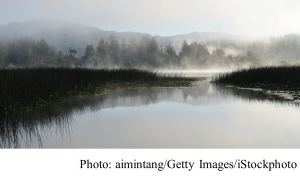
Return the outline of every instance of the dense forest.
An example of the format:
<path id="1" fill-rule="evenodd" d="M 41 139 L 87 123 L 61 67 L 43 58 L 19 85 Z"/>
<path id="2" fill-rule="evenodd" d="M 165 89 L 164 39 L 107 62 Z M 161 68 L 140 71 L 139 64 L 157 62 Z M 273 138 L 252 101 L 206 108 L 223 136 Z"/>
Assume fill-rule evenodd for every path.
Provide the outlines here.
<path id="1" fill-rule="evenodd" d="M 215 66 L 230 66 L 230 64 L 238 64 L 238 61 L 243 62 L 256 63 L 257 59 L 249 54 L 245 57 L 234 57 L 226 56 L 225 52 L 221 49 L 216 48 L 210 53 L 205 45 L 197 42 L 193 42 L 189 44 L 185 41 L 183 42 L 180 53 L 176 53 L 173 46 L 169 44 L 165 46 L 159 46 L 155 38 L 147 36 L 143 36 L 140 40 L 132 37 L 127 41 L 124 39 L 121 43 L 117 41 L 114 35 L 111 35 L 108 40 L 100 39 L 98 44 L 96 46 L 92 44 L 86 45 L 84 56 L 80 57 L 77 56 L 77 50 L 73 49 L 69 46 L 68 54 L 65 54 L 61 51 L 50 45 L 43 39 L 37 40 L 27 37 L 16 39 L 10 39 L 6 37 L 0 37 L 0 67 L 56 67 L 84 67 L 107 68 L 177 68 L 181 69 L 186 68 L 207 68 Z"/>
<path id="2" fill-rule="evenodd" d="M 50 45 L 43 39 L 38 40 L 28 37 L 13 39 L 4 36 L 0 36 L 0 67 L 79 67 L 102 68 L 155 68 L 190 69 L 201 68 L 205 69 L 210 68 L 225 68 L 259 66 L 277 64 L 282 64 L 286 65 L 298 64 L 300 57 L 300 46 L 298 41 L 292 37 L 288 38 L 270 38 L 268 42 L 264 41 L 258 41 L 250 43 L 229 41 L 228 40 L 208 41 L 205 45 L 195 41 L 190 43 L 184 41 L 181 46 L 180 51 L 175 51 L 175 48 L 170 43 L 164 46 L 158 44 L 155 38 L 147 35 L 143 36 L 139 39 L 132 37 L 127 40 L 123 39 L 120 43 L 113 34 L 106 40 L 100 39 L 97 45 L 92 44 L 88 44 L 84 50 L 80 50 L 69 47 L 68 50 L 59 50 L 55 47 Z M 85 55 L 79 56 L 76 52 L 83 51 Z M 212 48 L 210 51 L 208 47 Z"/>
<path id="3" fill-rule="evenodd" d="M 209 69 L 222 68 L 226 69 L 275 65 L 300 65 L 300 35 L 296 34 L 290 34 L 277 37 L 262 38 L 254 41 L 248 40 L 242 37 L 235 37 L 227 34 L 208 32 L 195 32 L 187 34 L 163 37 L 158 35 L 152 36 L 148 34 L 135 32 L 119 32 L 103 30 L 80 24 L 69 23 L 48 19 L 35 19 L 30 21 L 14 23 L 9 23 L 6 25 L 0 25 L 0 67 L 84 67 L 107 68 L 148 68 L 152 69 L 156 68 L 165 69 Z"/>
<path id="4" fill-rule="evenodd" d="M 283 36 L 275 37 L 271 37 L 257 40 L 252 42 L 246 41 L 241 41 L 219 40 L 215 40 L 206 42 L 208 47 L 217 47 L 224 50 L 228 56 L 233 56 L 244 55 L 250 53 L 255 57 L 259 57 L 260 61 L 260 64 L 265 65 L 300 65 L 300 36 L 296 34 L 289 34 Z"/>

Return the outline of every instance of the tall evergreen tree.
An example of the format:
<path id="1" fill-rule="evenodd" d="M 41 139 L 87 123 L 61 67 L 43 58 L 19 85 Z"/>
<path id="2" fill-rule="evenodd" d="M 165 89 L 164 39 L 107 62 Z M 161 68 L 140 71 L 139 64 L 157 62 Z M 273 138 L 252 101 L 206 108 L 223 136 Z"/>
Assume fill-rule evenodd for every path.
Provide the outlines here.
<path id="1" fill-rule="evenodd" d="M 116 63 L 116 65 L 119 64 L 120 55 L 118 54 L 120 53 L 119 50 L 120 48 L 119 43 L 114 35 L 112 34 L 109 38 L 109 46 L 108 44 L 110 58 L 113 59 L 115 65 Z"/>
<path id="2" fill-rule="evenodd" d="M 88 59 L 93 57 L 95 54 L 95 50 L 93 46 L 93 44 L 89 45 L 88 44 L 85 50 L 85 52 L 84 59 Z"/>
<path id="3" fill-rule="evenodd" d="M 130 37 L 127 48 L 128 52 L 127 53 L 127 64 L 130 68 L 131 67 L 135 65 L 137 65 L 138 61 L 138 43 L 136 38 L 132 36 L 133 37 Z"/>
<path id="4" fill-rule="evenodd" d="M 108 47 L 106 42 L 102 39 L 101 39 L 98 44 L 96 52 L 97 57 L 103 60 L 107 58 L 108 54 Z"/>
<path id="5" fill-rule="evenodd" d="M 180 55 L 179 53 L 180 58 L 187 57 L 189 57 L 191 53 L 191 47 L 187 44 L 186 40 L 184 40 L 181 50 Z"/>
<path id="6" fill-rule="evenodd" d="M 125 39 L 123 39 L 121 44 L 120 47 L 120 57 L 121 63 L 122 65 L 127 67 L 128 66 L 128 62 L 127 57 L 128 59 L 127 52 L 128 52 L 127 45 Z"/>
<path id="7" fill-rule="evenodd" d="M 140 41 L 139 42 L 138 48 L 139 64 L 143 65 L 147 65 L 149 64 L 148 59 L 147 49 L 148 49 L 150 42 L 150 40 L 148 36 L 142 36 Z"/>
<path id="8" fill-rule="evenodd" d="M 149 65 L 153 67 L 157 66 L 157 59 L 159 55 L 159 49 L 156 39 L 153 37 L 152 37 L 149 43 L 149 45 L 147 49 L 147 56 L 148 54 L 147 59 L 148 59 L 147 61 Z"/>

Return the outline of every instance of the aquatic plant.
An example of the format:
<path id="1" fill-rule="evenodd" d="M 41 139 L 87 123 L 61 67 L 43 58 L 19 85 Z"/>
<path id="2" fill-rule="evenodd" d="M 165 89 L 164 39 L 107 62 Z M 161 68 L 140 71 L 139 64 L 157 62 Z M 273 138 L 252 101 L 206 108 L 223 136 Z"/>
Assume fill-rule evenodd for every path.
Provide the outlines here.
<path id="1" fill-rule="evenodd" d="M 183 85 L 188 81 L 183 81 L 178 77 L 165 74 L 160 74 L 156 72 L 136 69 L 98 69 L 76 68 L 18 68 L 16 69 L 0 69 L 0 116 L 13 114 L 25 110 L 29 111 L 35 108 L 58 100 L 70 95 L 87 94 L 100 93 L 121 86 L 143 86 L 147 84 L 152 85 L 172 85 L 170 82 L 177 80 L 178 85 Z"/>
<path id="2" fill-rule="evenodd" d="M 243 87 L 255 87 L 268 88 L 278 90 L 300 90 L 300 66 L 272 66 L 268 67 L 264 67 L 244 69 L 240 69 L 232 72 L 222 73 L 218 75 L 213 78 L 213 82 L 221 84 L 226 84 L 235 85 Z"/>

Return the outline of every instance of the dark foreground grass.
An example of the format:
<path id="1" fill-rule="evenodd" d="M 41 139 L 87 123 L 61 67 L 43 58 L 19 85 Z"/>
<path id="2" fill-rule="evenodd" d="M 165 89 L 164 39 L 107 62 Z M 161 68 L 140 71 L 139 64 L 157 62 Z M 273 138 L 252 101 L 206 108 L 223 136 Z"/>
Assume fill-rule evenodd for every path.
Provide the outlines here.
<path id="1" fill-rule="evenodd" d="M 192 79 L 186 79 L 175 76 L 163 75 L 155 72 L 135 69 L 124 69 L 106 70 L 102 69 L 64 68 L 22 68 L 18 69 L 0 69 L 0 116 L 6 116 L 17 113 L 21 111 L 30 111 L 37 107 L 52 103 L 60 100 L 67 96 L 74 95 L 89 95 L 97 93 L 102 93 L 118 87 L 143 87 L 150 86 L 155 87 L 162 86 L 166 87 L 171 86 L 187 86 L 191 84 Z"/>
<path id="2" fill-rule="evenodd" d="M 271 67 L 266 67 L 256 68 L 244 69 L 226 73 L 220 74 L 218 76 L 214 77 L 213 82 L 221 84 L 231 85 L 243 87 L 259 87 L 264 89 L 277 90 L 285 90 L 300 91 L 300 66 L 275 66 Z"/>

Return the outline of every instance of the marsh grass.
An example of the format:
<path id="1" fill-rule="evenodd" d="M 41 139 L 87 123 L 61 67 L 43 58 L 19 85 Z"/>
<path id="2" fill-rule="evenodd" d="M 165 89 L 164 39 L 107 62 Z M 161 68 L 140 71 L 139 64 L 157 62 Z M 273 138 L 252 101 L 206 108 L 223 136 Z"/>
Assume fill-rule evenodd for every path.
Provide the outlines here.
<path id="1" fill-rule="evenodd" d="M 257 87 L 270 89 L 275 90 L 289 90 L 300 91 L 300 66 L 273 66 L 271 67 L 263 67 L 257 68 L 243 69 L 225 73 L 220 74 L 213 78 L 213 82 L 221 84 L 232 85 L 243 87 Z"/>
<path id="2" fill-rule="evenodd" d="M 0 69 L 0 116 L 5 116 L 17 113 L 21 111 L 30 111 L 37 107 L 52 103 L 60 100 L 67 96 L 74 95 L 90 95 L 105 92 L 118 87 L 125 87 L 164 86 L 190 86 L 191 80 L 181 78 L 174 75 L 162 74 L 152 71 L 133 69 L 113 69 L 109 70 L 105 69 L 68 68 L 19 68 L 17 69 Z"/>

